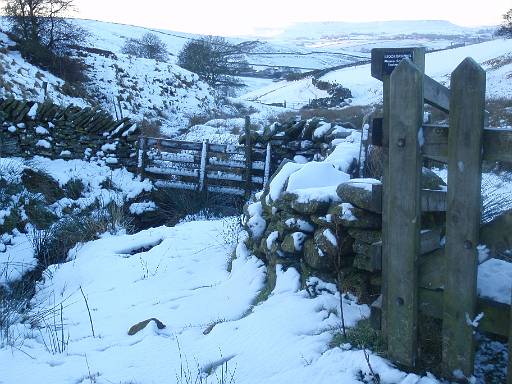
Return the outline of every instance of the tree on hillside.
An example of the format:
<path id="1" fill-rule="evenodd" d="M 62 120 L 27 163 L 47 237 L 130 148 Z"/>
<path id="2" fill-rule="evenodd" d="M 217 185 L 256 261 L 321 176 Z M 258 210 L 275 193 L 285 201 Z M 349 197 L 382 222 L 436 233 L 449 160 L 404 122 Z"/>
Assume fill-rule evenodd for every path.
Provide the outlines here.
<path id="1" fill-rule="evenodd" d="M 500 36 L 506 37 L 508 38 L 512 38 L 512 9 L 509 9 L 503 16 L 503 22 L 499 29 L 498 28 L 497 35 Z"/>
<path id="2" fill-rule="evenodd" d="M 211 86 L 235 85 L 238 83 L 231 77 L 239 74 L 247 69 L 248 65 L 243 56 L 244 51 L 241 46 L 231 44 L 224 37 L 208 36 L 195 40 L 188 41 L 178 55 L 178 65 L 188 70 L 197 74 Z"/>
<path id="3" fill-rule="evenodd" d="M 142 58 L 153 59 L 160 61 L 166 61 L 168 58 L 167 46 L 156 34 L 148 32 L 139 39 L 130 38 L 126 40 L 122 48 L 122 53 Z"/>
<path id="4" fill-rule="evenodd" d="M 64 18 L 69 12 L 74 10 L 74 0 L 3 0 L 4 5 L 3 9 L 10 25 L 10 31 L 20 42 L 34 46 L 38 45 L 46 48 L 55 53 L 60 52 L 71 45 L 75 45 L 83 41 L 87 34 L 82 28 Z"/>

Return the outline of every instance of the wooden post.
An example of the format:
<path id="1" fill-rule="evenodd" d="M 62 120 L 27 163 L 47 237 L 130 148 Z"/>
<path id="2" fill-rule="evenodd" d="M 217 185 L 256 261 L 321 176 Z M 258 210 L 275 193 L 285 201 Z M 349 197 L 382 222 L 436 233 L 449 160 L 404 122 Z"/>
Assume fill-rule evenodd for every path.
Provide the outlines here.
<path id="1" fill-rule="evenodd" d="M 147 165 L 147 139 L 143 136 L 142 135 L 139 139 L 138 150 L 138 162 L 137 166 L 138 170 L 138 173 L 143 180 L 143 177 L 144 179 L 145 169 Z"/>
<path id="2" fill-rule="evenodd" d="M 448 179 L 446 227 L 446 277 L 443 305 L 443 356 L 444 372 L 447 377 L 461 372 L 467 377 L 473 374 L 475 346 L 472 326 L 468 323 L 474 319 L 476 314 L 477 286 L 477 272 L 479 233 L 481 214 L 481 186 L 482 140 L 483 135 L 486 79 L 485 71 L 471 58 L 466 58 L 451 74 L 451 93 L 449 122 Z"/>
<path id="3" fill-rule="evenodd" d="M 246 115 L 245 120 L 245 159 L 246 163 L 245 182 L 245 195 L 247 198 L 250 196 L 252 189 L 252 147 L 250 125 L 250 117 Z"/>
<path id="4" fill-rule="evenodd" d="M 382 132 L 382 140 L 380 144 L 384 148 L 382 158 L 383 174 L 382 178 L 383 186 L 382 213 L 383 262 L 382 269 L 382 292 L 383 296 L 382 307 L 382 321 L 381 328 L 383 332 L 383 336 L 387 340 L 388 335 L 387 328 L 387 310 L 388 306 L 387 299 L 388 298 L 387 291 L 388 271 L 387 260 L 391 259 L 388 244 L 388 226 L 391 219 L 390 216 L 392 213 L 390 205 L 389 190 L 390 185 L 389 180 L 389 155 L 390 109 L 390 62 L 385 60 L 388 54 L 396 54 L 411 58 L 415 65 L 423 72 L 425 67 L 425 48 L 376 48 L 371 50 L 371 76 L 383 82 L 383 109 Z M 399 60 L 394 60 L 394 64 L 398 64 Z"/>
<path id="5" fill-rule="evenodd" d="M 268 142 L 267 145 L 265 160 L 264 176 L 263 185 L 263 190 L 264 188 L 265 190 L 268 185 L 270 177 L 271 157 L 271 142 Z"/>
<path id="6" fill-rule="evenodd" d="M 386 322 L 388 337 L 388 353 L 392 361 L 414 368 L 417 355 L 417 332 L 418 298 L 417 278 L 418 270 L 418 257 L 420 253 L 420 234 L 421 206 L 420 191 L 421 157 L 418 135 L 423 119 L 423 72 L 411 62 L 407 60 L 400 63 L 390 76 L 389 103 L 389 165 L 387 202 L 389 209 L 388 213 L 386 238 L 388 251 L 386 284 L 387 288 L 387 299 Z"/>
<path id="7" fill-rule="evenodd" d="M 201 158 L 199 173 L 199 184 L 198 186 L 199 192 L 207 191 L 206 181 L 207 181 L 206 163 L 207 163 L 208 144 L 208 140 L 204 140 L 202 145 Z"/>
<path id="8" fill-rule="evenodd" d="M 117 98 L 118 106 L 119 110 L 120 118 L 123 119 L 123 113 L 121 103 L 121 98 L 119 95 Z"/>

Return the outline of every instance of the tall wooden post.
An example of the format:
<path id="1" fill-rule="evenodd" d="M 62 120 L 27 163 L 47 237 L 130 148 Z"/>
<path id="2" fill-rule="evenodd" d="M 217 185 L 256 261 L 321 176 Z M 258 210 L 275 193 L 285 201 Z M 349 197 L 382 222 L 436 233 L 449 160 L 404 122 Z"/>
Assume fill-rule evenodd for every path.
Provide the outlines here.
<path id="1" fill-rule="evenodd" d="M 271 143 L 270 140 L 267 144 L 265 160 L 264 174 L 263 185 L 263 189 L 266 189 L 268 185 L 270 177 L 271 159 L 272 154 L 271 151 Z"/>
<path id="2" fill-rule="evenodd" d="M 382 292 L 383 296 L 382 309 L 382 320 L 381 327 L 383 335 L 386 340 L 388 335 L 387 328 L 387 314 L 388 308 L 387 297 L 387 281 L 392 277 L 388 274 L 389 269 L 387 262 L 391 257 L 389 247 L 389 236 L 388 229 L 392 213 L 390 205 L 389 180 L 389 153 L 390 149 L 389 145 L 390 123 L 390 76 L 393 70 L 403 58 L 409 58 L 423 73 L 425 66 L 425 48 L 374 48 L 371 53 L 371 76 L 383 82 L 383 109 L 382 140 L 383 154 L 382 159 L 383 173 L 382 180 L 383 184 L 382 219 L 382 236 L 383 240 L 382 253 Z"/>
<path id="3" fill-rule="evenodd" d="M 443 304 L 443 360 L 445 376 L 451 376 L 461 372 L 468 377 L 473 373 L 474 361 L 474 330 L 470 323 L 475 318 L 477 293 L 477 246 L 479 242 L 479 233 L 481 214 L 481 186 L 482 140 L 483 135 L 486 79 L 485 71 L 471 58 L 466 58 L 451 74 L 451 91 L 448 148 L 448 179 L 445 258 L 446 262 L 446 277 Z"/>
<path id="4" fill-rule="evenodd" d="M 202 144 L 201 158 L 200 162 L 199 177 L 199 182 L 198 186 L 199 192 L 207 192 L 207 171 L 206 169 L 208 153 L 208 144 L 209 146 L 208 140 L 204 140 Z"/>
<path id="5" fill-rule="evenodd" d="M 142 179 L 144 178 L 145 170 L 145 169 L 147 165 L 147 141 L 146 137 L 142 136 L 139 138 L 138 149 L 138 162 L 137 166 L 138 170 L 138 173 Z"/>
<path id="6" fill-rule="evenodd" d="M 411 367 L 415 366 L 417 354 L 417 329 L 418 295 L 417 281 L 420 246 L 421 203 L 420 192 L 421 156 L 418 135 L 423 119 L 423 72 L 409 60 L 403 60 L 390 76 L 389 105 L 389 165 L 387 202 L 389 210 L 387 220 L 387 248 L 390 253 L 387 261 L 387 300 L 386 322 L 388 337 L 388 352 L 391 359 L 399 363 Z"/>
<path id="7" fill-rule="evenodd" d="M 246 115 L 245 120 L 245 159 L 246 163 L 245 178 L 245 196 L 248 197 L 250 196 L 252 189 L 252 147 L 250 125 L 250 117 Z"/>

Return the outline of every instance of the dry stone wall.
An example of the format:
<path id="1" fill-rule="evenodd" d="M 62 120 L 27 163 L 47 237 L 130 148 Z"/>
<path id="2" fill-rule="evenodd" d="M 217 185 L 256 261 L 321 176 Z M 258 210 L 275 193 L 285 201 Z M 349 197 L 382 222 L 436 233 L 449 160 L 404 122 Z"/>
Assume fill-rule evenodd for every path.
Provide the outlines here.
<path id="1" fill-rule="evenodd" d="M 55 159 L 93 159 L 103 160 L 109 165 L 115 167 L 121 165 L 128 166 L 135 165 L 135 153 L 134 149 L 139 132 L 136 124 L 128 119 L 115 120 L 107 113 L 95 108 L 87 108 L 83 109 L 75 106 L 62 107 L 49 102 L 39 103 L 13 99 L 0 99 L 0 156 L 18 156 L 28 158 L 39 155 Z"/>
<path id="2" fill-rule="evenodd" d="M 257 194 L 253 200 L 244 207 L 244 226 L 249 235 L 245 243 L 248 249 L 267 264 L 270 289 L 275 283 L 275 270 L 277 265 L 287 268 L 294 267 L 300 272 L 304 285 L 310 275 L 314 275 L 335 280 L 338 273 L 342 273 L 349 285 L 343 288 L 350 291 L 363 300 L 370 300 L 372 292 L 380 292 L 382 218 L 380 201 L 376 201 L 376 196 L 381 196 L 377 189 L 382 188 L 381 181 L 374 179 L 352 179 L 337 185 L 336 195 L 328 200 L 321 198 L 317 200 L 312 198 L 305 202 L 295 193 L 284 192 L 278 199 L 273 199 L 269 189 Z M 433 189 L 443 189 L 444 183 L 435 173 L 424 171 L 422 184 Z M 278 178 L 283 171 L 282 167 L 272 178 Z M 352 284 L 349 279 L 357 279 L 356 283 Z"/>
<path id="3" fill-rule="evenodd" d="M 292 119 L 283 123 L 276 122 L 259 131 L 251 131 L 251 142 L 253 146 L 265 148 L 269 142 L 272 146 L 272 154 L 273 162 L 278 164 L 284 159 L 293 160 L 298 162 L 317 161 L 322 161 L 332 150 L 333 146 L 339 140 L 343 140 L 350 136 L 356 128 L 352 123 L 338 121 L 330 122 L 320 118 L 314 118 L 310 119 Z M 246 144 L 246 139 L 245 134 L 242 134 L 239 139 L 240 144 Z M 354 170 L 357 168 L 356 159 L 354 160 Z"/>

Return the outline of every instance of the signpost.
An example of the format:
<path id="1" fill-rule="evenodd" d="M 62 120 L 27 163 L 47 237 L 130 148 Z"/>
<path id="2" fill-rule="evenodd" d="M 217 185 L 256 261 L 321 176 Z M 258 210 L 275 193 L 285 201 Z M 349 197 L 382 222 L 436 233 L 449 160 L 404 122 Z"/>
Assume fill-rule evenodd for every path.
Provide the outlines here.
<path id="1" fill-rule="evenodd" d="M 404 59 L 408 59 L 414 63 L 414 51 L 412 50 L 402 51 L 398 51 L 386 50 L 383 54 L 382 70 L 384 75 L 390 75 L 393 71 L 400 63 Z"/>

